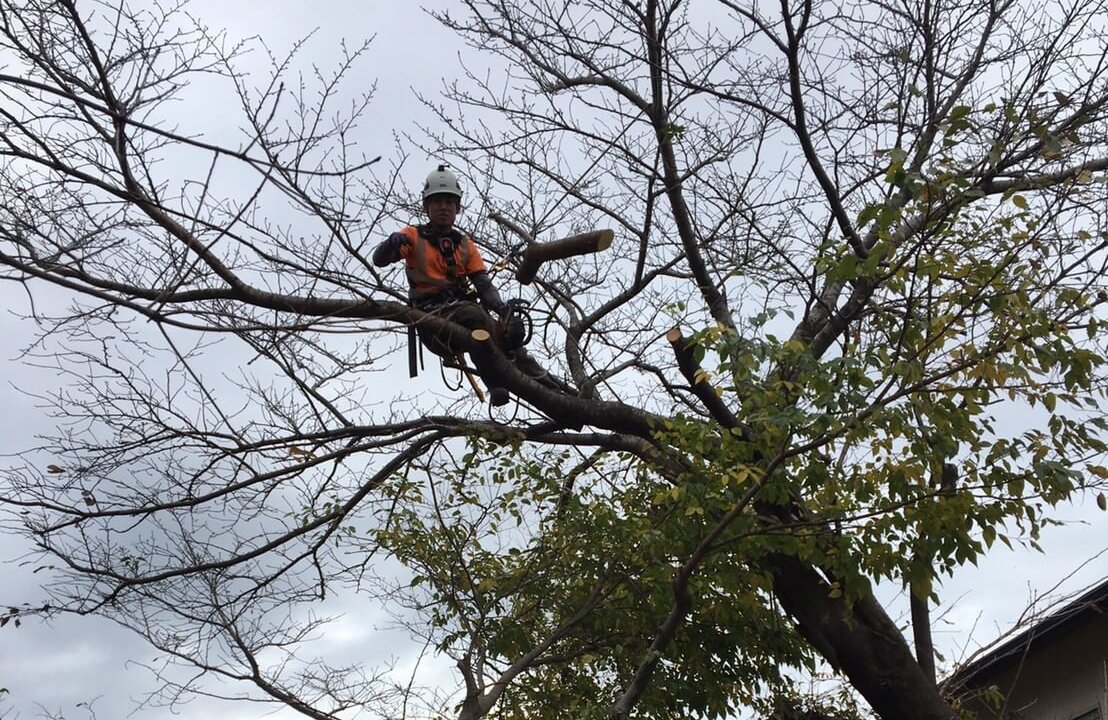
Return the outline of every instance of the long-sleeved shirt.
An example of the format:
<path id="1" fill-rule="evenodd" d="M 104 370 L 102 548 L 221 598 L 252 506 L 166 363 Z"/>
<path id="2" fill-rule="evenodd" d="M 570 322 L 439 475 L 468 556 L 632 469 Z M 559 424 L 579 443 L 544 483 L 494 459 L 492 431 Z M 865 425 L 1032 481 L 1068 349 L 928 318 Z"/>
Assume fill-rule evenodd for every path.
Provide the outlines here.
<path id="1" fill-rule="evenodd" d="M 436 234 L 430 226 L 407 226 L 375 248 L 372 259 L 375 265 L 382 267 L 403 259 L 409 283 L 409 289 L 413 304 L 424 307 L 451 301 L 469 294 L 467 286 L 468 280 L 484 307 L 500 312 L 504 305 L 488 274 L 485 264 L 472 238 L 453 229 L 443 234 Z M 402 239 L 395 238 L 397 234 L 404 235 Z"/>

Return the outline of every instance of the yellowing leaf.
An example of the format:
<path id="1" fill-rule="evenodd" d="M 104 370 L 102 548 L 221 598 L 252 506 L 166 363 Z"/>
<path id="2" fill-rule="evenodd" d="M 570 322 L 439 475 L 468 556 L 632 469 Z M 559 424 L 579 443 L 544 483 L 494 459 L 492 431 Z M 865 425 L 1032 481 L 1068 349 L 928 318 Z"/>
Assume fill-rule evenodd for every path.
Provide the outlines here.
<path id="1" fill-rule="evenodd" d="M 1021 209 L 1027 209 L 1028 205 L 1026 198 L 1021 195 L 1014 195 L 1011 199 L 1015 206 Z"/>

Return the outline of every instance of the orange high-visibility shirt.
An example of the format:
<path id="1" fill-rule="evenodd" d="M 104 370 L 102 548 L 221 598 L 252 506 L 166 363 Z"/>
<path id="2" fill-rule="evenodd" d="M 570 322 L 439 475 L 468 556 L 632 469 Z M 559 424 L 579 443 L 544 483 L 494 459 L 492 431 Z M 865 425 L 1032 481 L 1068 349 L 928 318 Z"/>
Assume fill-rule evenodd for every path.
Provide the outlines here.
<path id="1" fill-rule="evenodd" d="M 434 241 L 424 237 L 416 226 L 407 226 L 400 231 L 408 237 L 409 242 L 401 246 L 400 253 L 405 262 L 405 267 L 413 298 L 426 297 L 440 293 L 456 286 L 463 277 L 473 273 L 486 271 L 486 266 L 471 236 L 463 236 L 461 242 L 457 243 L 453 251 L 454 266 L 453 273 L 442 251 L 434 245 Z"/>

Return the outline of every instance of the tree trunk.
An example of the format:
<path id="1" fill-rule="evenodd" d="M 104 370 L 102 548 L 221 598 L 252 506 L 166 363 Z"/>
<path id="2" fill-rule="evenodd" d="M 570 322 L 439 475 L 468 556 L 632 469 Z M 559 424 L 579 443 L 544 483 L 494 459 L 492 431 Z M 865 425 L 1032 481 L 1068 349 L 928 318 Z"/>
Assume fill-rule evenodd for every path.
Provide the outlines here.
<path id="1" fill-rule="evenodd" d="M 876 713 L 885 720 L 953 720 L 958 717 L 920 667 L 898 628 L 869 593 L 849 605 L 843 598 L 831 598 L 831 586 L 814 568 L 793 557 L 774 555 L 768 559 L 774 579 L 774 592 L 784 608 L 797 623 L 800 632 L 832 666 L 843 673 L 868 702 Z"/>

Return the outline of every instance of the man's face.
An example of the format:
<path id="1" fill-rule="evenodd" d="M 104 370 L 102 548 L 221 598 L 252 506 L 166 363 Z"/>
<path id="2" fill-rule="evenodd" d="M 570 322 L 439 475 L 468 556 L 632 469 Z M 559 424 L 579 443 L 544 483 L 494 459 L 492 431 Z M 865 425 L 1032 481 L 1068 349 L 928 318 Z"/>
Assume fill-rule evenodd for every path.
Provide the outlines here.
<path id="1" fill-rule="evenodd" d="M 447 194 L 434 194 L 425 200 L 424 206 L 431 224 L 438 229 L 446 230 L 452 227 L 460 208 L 458 197 Z"/>

